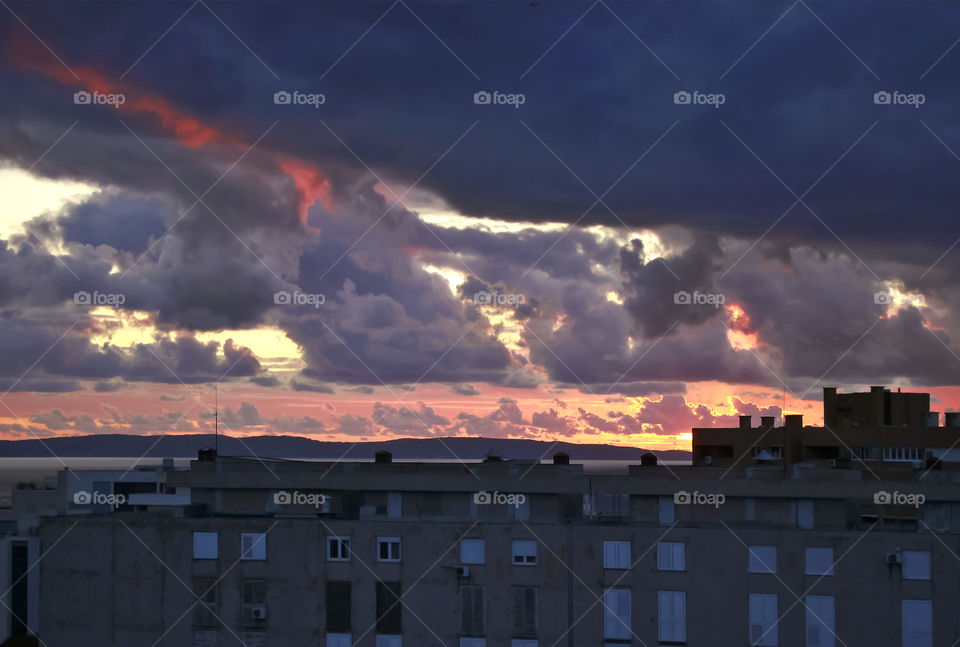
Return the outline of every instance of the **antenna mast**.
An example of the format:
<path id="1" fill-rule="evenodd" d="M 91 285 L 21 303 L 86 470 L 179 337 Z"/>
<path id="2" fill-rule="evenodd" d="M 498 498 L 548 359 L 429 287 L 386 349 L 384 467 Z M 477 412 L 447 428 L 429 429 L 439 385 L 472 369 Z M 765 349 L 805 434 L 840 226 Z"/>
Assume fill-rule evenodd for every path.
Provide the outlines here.
<path id="1" fill-rule="evenodd" d="M 219 442 L 218 423 L 219 419 L 218 396 L 218 387 L 217 383 L 214 384 L 215 390 L 215 409 L 214 413 L 215 421 L 215 450 L 219 455 Z"/>

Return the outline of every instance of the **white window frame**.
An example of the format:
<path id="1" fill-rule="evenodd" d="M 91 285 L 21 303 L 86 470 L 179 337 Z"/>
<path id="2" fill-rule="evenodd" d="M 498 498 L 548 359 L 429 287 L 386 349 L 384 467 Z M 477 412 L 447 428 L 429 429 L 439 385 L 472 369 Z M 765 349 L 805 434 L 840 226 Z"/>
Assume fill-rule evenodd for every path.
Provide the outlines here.
<path id="1" fill-rule="evenodd" d="M 778 643 L 778 596 L 774 594 L 749 594 L 749 610 L 748 633 L 749 642 L 750 646 L 769 647 L 776 647 Z M 758 609 L 764 617 L 756 617 Z M 755 633 L 753 628 L 759 625 L 759 629 Z"/>
<path id="2" fill-rule="evenodd" d="M 467 565 L 480 565 L 485 564 L 485 540 L 481 538 L 465 538 L 460 540 L 460 563 Z"/>
<path id="3" fill-rule="evenodd" d="M 926 600 L 904 599 L 901 603 L 901 619 L 902 647 L 933 647 L 933 624 L 932 601 Z"/>
<path id="4" fill-rule="evenodd" d="M 922 460 L 922 449 L 915 447 L 883 447 L 883 458 L 884 462 L 917 462 Z"/>
<path id="5" fill-rule="evenodd" d="M 538 563 L 537 544 L 536 540 L 516 539 L 512 541 L 512 564 L 515 566 L 536 566 Z"/>
<path id="6" fill-rule="evenodd" d="M 777 573 L 777 546 L 762 545 L 748 546 L 748 566 L 747 571 L 750 573 L 773 574 Z"/>
<path id="7" fill-rule="evenodd" d="M 219 536 L 217 532 L 198 531 L 193 533 L 193 559 L 214 560 L 219 558 Z M 210 543 L 212 539 L 212 547 Z"/>
<path id="8" fill-rule="evenodd" d="M 658 570 L 663 571 L 686 571 L 685 558 L 685 542 L 659 542 L 657 546 L 657 556 Z"/>
<path id="9" fill-rule="evenodd" d="M 836 643 L 835 624 L 835 598 L 831 596 L 816 596 L 808 595 L 805 599 L 805 647 L 835 647 Z"/>
<path id="10" fill-rule="evenodd" d="M 332 562 L 348 562 L 352 560 L 351 540 L 349 536 L 326 536 L 326 560 Z M 337 556 L 333 556 L 331 548 L 336 545 L 338 547 Z M 345 557 L 342 555 L 344 547 L 347 554 Z"/>
<path id="11" fill-rule="evenodd" d="M 834 549 L 831 547 L 807 547 L 805 550 L 805 575 L 826 576 L 834 576 Z"/>
<path id="12" fill-rule="evenodd" d="M 630 541 L 603 541 L 603 567 L 606 569 L 614 569 L 625 570 L 630 568 L 631 552 L 631 545 Z"/>
<path id="13" fill-rule="evenodd" d="M 686 600 L 684 591 L 658 591 L 658 638 L 660 642 L 686 642 Z"/>
<path id="14" fill-rule="evenodd" d="M 630 640 L 632 635 L 631 612 L 631 590 L 622 588 L 610 588 L 604 590 L 602 602 L 604 609 L 604 639 Z"/>
<path id="15" fill-rule="evenodd" d="M 267 546 L 266 539 L 266 533 L 241 533 L 241 561 L 262 561 L 266 560 L 266 552 Z M 250 540 L 250 548 L 245 551 L 244 546 L 248 539 Z"/>
<path id="16" fill-rule="evenodd" d="M 401 537 L 377 537 L 377 561 L 385 563 L 397 563 L 401 561 L 402 557 Z M 383 545 L 387 545 L 388 558 L 382 557 L 381 548 Z M 396 545 L 396 554 L 394 556 L 392 546 Z"/>
<path id="17" fill-rule="evenodd" d="M 931 552 L 919 550 L 903 550 L 901 554 L 902 561 L 901 565 L 902 577 L 907 580 L 931 580 Z"/>

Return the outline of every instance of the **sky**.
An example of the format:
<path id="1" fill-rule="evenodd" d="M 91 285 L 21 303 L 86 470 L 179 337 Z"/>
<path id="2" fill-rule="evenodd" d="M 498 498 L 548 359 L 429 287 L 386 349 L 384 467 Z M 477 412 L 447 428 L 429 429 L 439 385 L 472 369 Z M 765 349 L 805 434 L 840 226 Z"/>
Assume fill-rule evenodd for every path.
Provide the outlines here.
<path id="1" fill-rule="evenodd" d="M 959 5 L 944 3 L 793 3 L 454 2 L 5 2 L 0 12 L 0 439 L 115 433 L 169 434 L 211 432 L 216 408 L 222 432 L 234 435 L 298 434 L 321 440 L 380 440 L 398 437 L 476 436 L 619 444 L 657 449 L 689 449 L 691 427 L 734 426 L 738 415 L 803 414 L 806 424 L 820 424 L 823 386 L 855 392 L 873 384 L 932 393 L 934 410 L 957 410 L 960 399 L 959 287 L 960 239 Z"/>

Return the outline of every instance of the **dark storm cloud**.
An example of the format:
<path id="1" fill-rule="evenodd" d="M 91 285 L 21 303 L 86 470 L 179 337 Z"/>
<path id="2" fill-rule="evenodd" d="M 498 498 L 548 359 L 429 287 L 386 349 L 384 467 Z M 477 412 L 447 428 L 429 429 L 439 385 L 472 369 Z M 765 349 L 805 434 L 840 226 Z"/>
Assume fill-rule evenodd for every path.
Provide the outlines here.
<path id="1" fill-rule="evenodd" d="M 859 338 L 879 316 L 869 300 L 882 279 L 900 279 L 951 312 L 960 304 L 954 280 L 960 253 L 947 254 L 934 271 L 920 278 L 952 241 L 953 210 L 960 201 L 959 164 L 928 129 L 956 148 L 956 53 L 917 80 L 954 41 L 958 6 L 841 5 L 799 4 L 732 69 L 727 69 L 788 7 L 610 5 L 672 69 L 667 71 L 606 8 L 598 6 L 534 67 L 527 69 L 590 5 L 577 4 L 410 5 L 481 78 L 477 79 L 400 5 L 322 79 L 317 79 L 389 5 L 217 5 L 216 9 L 279 77 L 279 81 L 201 6 L 192 11 L 124 79 L 131 96 L 159 96 L 224 133 L 224 139 L 197 150 L 175 141 L 155 116 L 72 104 L 73 87 L 27 70 L 18 44 L 32 39 L 9 17 L 0 27 L 22 36 L 0 58 L 0 81 L 9 89 L 0 122 L 0 158 L 27 168 L 76 120 L 80 122 L 33 170 L 49 177 L 82 179 L 111 188 L 109 195 L 32 223 L 28 237 L 0 248 L 0 338 L 11 345 L 10 374 L 25 368 L 61 333 L 39 310 L 62 306 L 79 290 L 125 295 L 125 307 L 152 312 L 161 326 L 202 331 L 277 323 L 303 351 L 312 380 L 365 385 L 442 381 L 534 387 L 542 378 L 493 336 L 484 311 L 470 304 L 475 291 L 496 289 L 525 296 L 514 316 L 532 360 L 559 382 L 634 394 L 646 384 L 707 380 L 769 384 L 794 378 L 894 376 L 945 383 L 955 378 L 949 351 L 924 326 L 923 315 L 937 320 L 945 345 L 960 334 L 952 316 L 905 308 Z M 72 65 L 89 65 L 116 80 L 182 11 L 159 3 L 110 8 L 72 4 L 23 6 L 23 16 Z M 420 184 L 466 214 L 521 220 L 656 227 L 678 250 L 658 260 L 637 241 L 625 245 L 584 231 L 499 233 L 428 226 L 401 205 L 389 210 L 354 153 L 387 181 L 409 186 L 430 168 Z M 173 381 L 147 348 L 98 348 L 71 336 L 39 368 L 52 377 Z M 186 382 L 217 378 L 238 352 L 223 360 L 208 345 L 180 340 L 151 346 Z M 675 302 L 677 291 L 719 293 L 743 307 L 762 346 L 759 355 L 732 347 L 726 336 L 727 312 Z M 278 155 L 298 157 L 326 172 L 336 208 L 314 206 L 304 227 L 293 181 L 279 166 Z M 412 260 L 410 249 L 470 276 L 458 295 Z M 322 109 L 272 104 L 276 89 L 325 92 Z M 479 89 L 526 93 L 523 108 L 473 105 L 472 96 Z M 924 108 L 873 105 L 874 91 L 926 92 Z M 723 108 L 674 105 L 677 90 L 725 93 Z M 278 290 L 325 296 L 321 307 L 278 306 L 273 299 Z M 797 250 L 857 255 L 867 263 L 830 261 L 820 273 Z M 254 358 L 242 359 L 231 374 L 273 385 Z M 60 234 L 68 252 L 60 265 L 44 248 Z M 817 18 L 830 25 L 881 79 L 850 54 Z M 359 417 L 338 422 L 349 433 L 368 433 Z M 233 162 L 276 121 L 268 136 L 235 167 Z M 566 428 L 541 411 L 545 430 Z M 636 162 L 600 204 L 590 205 Z M 817 183 L 799 205 L 780 179 L 799 195 Z"/>
<path id="2" fill-rule="evenodd" d="M 70 314 L 60 313 L 60 321 L 44 321 L 39 325 L 33 321 L 11 316 L 0 318 L 0 347 L 5 348 L 4 376 L 13 380 L 29 373 L 30 380 L 40 380 L 48 376 L 105 381 L 114 378 L 130 381 L 147 381 L 167 383 L 198 383 L 227 378 L 256 376 L 261 370 L 259 362 L 248 349 L 238 346 L 229 339 L 222 347 L 216 342 L 203 343 L 189 336 L 181 336 L 174 340 L 165 339 L 149 344 L 137 344 L 127 350 L 107 344 L 100 346 L 92 344 L 83 332 L 89 330 L 82 316 L 73 322 L 63 319 Z M 57 387 L 60 382 L 47 382 L 48 387 Z M 27 383 L 39 387 L 44 384 Z M 47 388 L 35 388 L 41 392 Z"/>

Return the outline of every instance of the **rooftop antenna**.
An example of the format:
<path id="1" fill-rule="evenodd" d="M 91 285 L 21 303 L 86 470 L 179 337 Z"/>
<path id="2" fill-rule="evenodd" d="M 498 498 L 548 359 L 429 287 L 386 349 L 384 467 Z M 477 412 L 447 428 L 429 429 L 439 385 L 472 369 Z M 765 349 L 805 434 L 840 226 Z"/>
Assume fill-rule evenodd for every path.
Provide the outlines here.
<path id="1" fill-rule="evenodd" d="M 215 389 L 215 409 L 214 413 L 215 423 L 215 451 L 219 456 L 219 443 L 218 422 L 219 418 L 218 399 L 218 386 L 216 381 L 214 385 Z"/>

